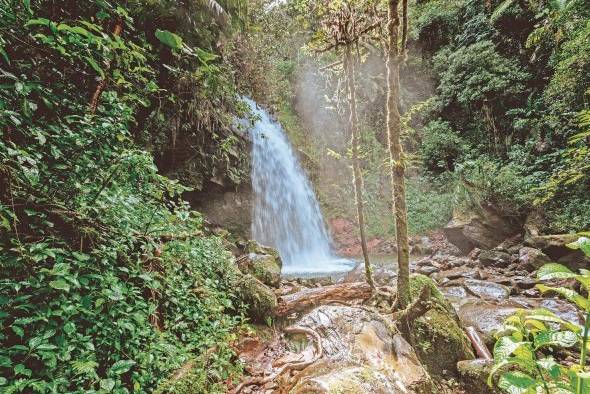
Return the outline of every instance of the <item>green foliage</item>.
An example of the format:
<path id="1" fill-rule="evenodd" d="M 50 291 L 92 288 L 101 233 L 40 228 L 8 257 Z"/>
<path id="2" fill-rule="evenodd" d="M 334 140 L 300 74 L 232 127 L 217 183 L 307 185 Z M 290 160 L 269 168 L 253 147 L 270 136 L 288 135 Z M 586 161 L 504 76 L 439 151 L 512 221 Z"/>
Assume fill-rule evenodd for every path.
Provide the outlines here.
<path id="1" fill-rule="evenodd" d="M 478 207 L 482 201 L 490 203 L 504 213 L 514 217 L 520 217 L 527 212 L 532 204 L 532 190 L 536 183 L 533 177 L 526 176 L 526 166 L 515 163 L 505 164 L 483 157 L 477 159 L 466 161 L 457 166 L 458 184 L 456 191 L 457 202 L 468 207 Z"/>
<path id="2" fill-rule="evenodd" d="M 423 2 L 416 5 L 416 17 L 414 23 L 410 24 L 413 35 L 423 45 L 425 50 L 432 52 L 437 51 L 452 41 L 453 37 L 457 34 L 459 29 L 461 7 L 465 1 L 461 0 L 447 1 L 441 0 Z"/>
<path id="3" fill-rule="evenodd" d="M 137 30 L 129 10 L 101 1 L 85 1 L 59 8 L 43 1 L 27 2 L 1 0 L 0 5 L 1 60 L 0 81 L 0 345 L 0 392 L 85 392 L 152 392 L 159 382 L 192 359 L 203 367 L 193 385 L 195 392 L 219 392 L 223 383 L 240 372 L 229 346 L 241 321 L 233 283 L 232 259 L 217 237 L 203 236 L 201 215 L 191 211 L 180 195 L 189 189 L 161 175 L 151 155 L 135 143 L 136 131 L 142 112 L 161 107 L 165 95 L 159 57 L 148 42 L 156 36 Z M 215 83 L 217 56 L 184 43 L 181 53 L 170 56 L 198 64 L 199 77 Z M 89 103 L 103 77 L 106 81 L 96 113 L 89 112 Z M 113 34 L 113 26 L 122 23 L 122 35 Z"/>
<path id="4" fill-rule="evenodd" d="M 521 310 L 507 319 L 494 347 L 494 367 L 487 382 L 491 385 L 493 374 L 501 373 L 497 387 L 508 393 L 560 392 L 581 394 L 590 391 L 590 376 L 586 363 L 587 353 L 590 348 L 588 341 L 588 335 L 590 324 L 590 300 L 570 288 L 547 286 L 539 283 L 536 287 L 543 292 L 557 293 L 577 307 L 585 316 L 584 328 L 566 321 L 546 310 Z M 551 263 L 540 268 L 537 274 L 539 280 L 543 281 L 559 279 L 575 279 L 587 294 L 590 289 L 590 271 L 584 269 L 580 270 L 580 274 L 576 274 L 563 265 Z M 568 366 L 561 364 L 552 355 L 557 349 L 579 347 L 580 351 L 579 363 Z M 590 257 L 590 239 L 581 236 L 578 241 L 567 245 L 571 248 L 582 250 L 586 256 Z"/>
<path id="5" fill-rule="evenodd" d="M 467 149 L 466 144 L 462 139 L 450 126 L 448 122 L 440 121 L 432 121 L 423 128 L 423 139 L 420 148 L 423 162 L 426 167 L 426 169 L 434 173 L 441 173 L 447 171 L 453 171 L 455 167 L 455 163 L 461 158 Z"/>
<path id="6" fill-rule="evenodd" d="M 442 76 L 439 88 L 441 99 L 446 103 L 456 102 L 466 108 L 479 108 L 486 103 L 490 105 L 498 105 L 522 93 L 529 74 L 522 70 L 516 61 L 504 57 L 497 52 L 494 45 L 491 41 L 481 41 L 466 47 L 461 47 L 452 51 L 446 50 L 437 55 L 434 61 L 437 72 Z"/>
<path id="7" fill-rule="evenodd" d="M 414 26 L 419 26 L 416 44 L 431 54 L 437 92 L 431 112 L 427 115 L 425 125 L 434 120 L 446 122 L 449 128 L 458 132 L 461 138 L 469 143 L 470 152 L 459 159 L 456 168 L 460 169 L 475 157 L 487 158 L 506 174 L 524 189 L 507 190 L 517 198 L 513 208 L 523 213 L 537 206 L 547 214 L 550 231 L 564 231 L 579 230 L 587 226 L 587 170 L 582 163 L 587 162 L 583 137 L 572 142 L 572 136 L 580 133 L 576 114 L 587 109 L 588 90 L 590 86 L 588 63 L 588 24 L 590 9 L 588 2 L 582 0 L 560 1 L 517 1 L 507 0 L 491 2 L 466 1 L 443 4 L 437 0 L 419 2 L 412 15 Z M 439 35 L 441 42 L 435 45 L 427 33 L 431 23 L 433 32 L 447 32 Z M 421 161 L 425 168 L 433 168 L 432 156 L 422 154 Z M 424 128 L 419 133 L 425 141 L 431 130 Z M 478 196 L 487 199 L 488 192 Z M 481 199 L 478 203 L 495 202 Z"/>

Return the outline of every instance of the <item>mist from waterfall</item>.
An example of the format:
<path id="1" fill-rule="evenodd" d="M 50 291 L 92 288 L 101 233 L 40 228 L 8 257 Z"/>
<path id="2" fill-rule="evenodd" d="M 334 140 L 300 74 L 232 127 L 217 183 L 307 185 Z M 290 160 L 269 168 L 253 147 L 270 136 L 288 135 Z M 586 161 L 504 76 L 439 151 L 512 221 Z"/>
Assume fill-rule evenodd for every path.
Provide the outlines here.
<path id="1" fill-rule="evenodd" d="M 252 141 L 252 183 L 254 194 L 252 221 L 252 237 L 262 244 L 274 247 L 278 250 L 283 262 L 283 274 L 299 273 L 303 274 L 344 271 L 350 269 L 352 262 L 335 256 L 331 247 L 331 240 L 326 228 L 315 194 L 280 124 L 272 119 L 250 99 L 244 98 L 257 119 L 249 129 Z"/>

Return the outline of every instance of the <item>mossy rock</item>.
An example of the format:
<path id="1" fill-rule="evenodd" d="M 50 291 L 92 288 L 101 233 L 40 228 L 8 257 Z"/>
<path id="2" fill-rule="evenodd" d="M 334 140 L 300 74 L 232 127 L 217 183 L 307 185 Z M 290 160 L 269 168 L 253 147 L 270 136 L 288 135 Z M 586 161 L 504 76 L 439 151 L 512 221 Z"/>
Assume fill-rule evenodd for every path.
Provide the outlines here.
<path id="1" fill-rule="evenodd" d="M 463 382 L 475 392 L 482 394 L 500 394 L 501 392 L 496 386 L 490 388 L 487 384 L 487 381 L 494 364 L 493 360 L 477 359 L 472 360 L 464 360 L 457 363 L 457 368 Z M 494 384 L 497 384 L 497 373 L 494 380 Z"/>
<path id="2" fill-rule="evenodd" d="M 279 270 L 282 269 L 282 261 L 278 252 L 276 249 L 266 246 L 260 244 L 256 241 L 252 240 L 248 240 L 245 245 L 244 250 L 245 253 L 251 253 L 263 255 L 268 255 L 273 256 L 279 268 Z"/>
<path id="3" fill-rule="evenodd" d="M 274 310 L 277 306 L 277 298 L 272 289 L 267 286 L 251 274 L 246 274 L 244 275 L 240 275 L 236 282 L 237 293 L 240 298 L 247 305 L 247 314 L 254 322 L 267 322 L 269 318 L 271 318 Z"/>
<path id="4" fill-rule="evenodd" d="M 252 275 L 267 285 L 278 288 L 280 286 L 281 272 L 280 259 L 278 259 L 274 256 L 269 254 L 263 254 L 249 253 L 249 254 L 238 259 L 238 268 L 245 274 L 250 274 Z"/>
<path id="5" fill-rule="evenodd" d="M 444 370 L 457 376 L 457 370 L 456 365 L 458 361 L 473 359 L 474 355 L 470 341 L 461 327 L 458 316 L 449 302 L 440 291 L 433 280 L 423 275 L 411 275 L 410 282 L 410 291 L 413 299 L 417 298 L 424 286 L 429 286 L 431 290 L 431 300 L 433 307 L 424 315 L 415 321 L 411 330 L 412 342 L 415 350 L 420 360 L 432 375 L 442 375 Z"/>

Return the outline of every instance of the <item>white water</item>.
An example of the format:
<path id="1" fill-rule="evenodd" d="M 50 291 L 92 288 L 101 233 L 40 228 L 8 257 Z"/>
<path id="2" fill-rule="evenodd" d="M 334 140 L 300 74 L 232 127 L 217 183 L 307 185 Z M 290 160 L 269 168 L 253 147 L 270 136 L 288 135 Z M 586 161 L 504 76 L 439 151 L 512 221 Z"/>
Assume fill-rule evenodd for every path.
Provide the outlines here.
<path id="1" fill-rule="evenodd" d="M 255 101 L 244 99 L 258 119 L 250 129 L 250 134 L 253 142 L 252 155 L 252 182 L 254 194 L 252 229 L 252 237 L 262 244 L 274 247 L 278 250 L 283 262 L 283 274 L 304 274 L 341 272 L 349 270 L 354 263 L 348 260 L 337 257 L 332 251 L 330 238 L 325 226 L 318 202 L 310 184 L 280 124 L 272 120 L 266 112 L 258 108 Z"/>

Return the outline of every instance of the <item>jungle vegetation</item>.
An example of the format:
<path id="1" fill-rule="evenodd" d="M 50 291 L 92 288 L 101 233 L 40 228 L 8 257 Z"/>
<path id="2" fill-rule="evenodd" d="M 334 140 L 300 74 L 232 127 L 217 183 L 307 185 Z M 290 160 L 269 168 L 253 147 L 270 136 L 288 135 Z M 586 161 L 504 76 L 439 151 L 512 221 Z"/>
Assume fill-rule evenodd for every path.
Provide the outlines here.
<path id="1" fill-rule="evenodd" d="M 167 379 L 187 362 L 198 366 L 190 377 L 201 392 L 219 392 L 242 371 L 230 345 L 244 326 L 243 304 L 233 283 L 232 258 L 223 238 L 208 231 L 201 215 L 187 202 L 192 193 L 219 184 L 234 187 L 248 181 L 248 142 L 233 120 L 248 115 L 239 97 L 247 94 L 271 110 L 285 126 L 294 144 L 309 158 L 308 172 L 327 171 L 335 181 L 315 185 L 327 216 L 357 218 L 350 169 L 349 132 L 343 120 L 348 113 L 341 53 L 317 51 L 326 9 L 313 0 L 193 1 L 150 0 L 109 1 L 0 0 L 0 392 L 183 392 Z M 407 3 L 408 29 L 392 39 L 387 27 L 388 1 L 330 1 L 329 7 L 352 6 L 381 21 L 365 38 L 349 48 L 348 66 L 354 66 L 359 173 L 361 177 L 368 235 L 395 235 L 390 164 L 396 161 L 406 182 L 408 233 L 417 234 L 442 226 L 455 210 L 491 205 L 502 214 L 523 220 L 537 212 L 546 231 L 563 232 L 590 229 L 590 4 L 585 0 L 416 0 Z M 399 97 L 388 97 L 387 56 L 399 57 Z M 405 154 L 389 152 L 388 139 L 398 135 Z M 399 131 L 389 129 L 388 113 L 400 112 Z"/>

